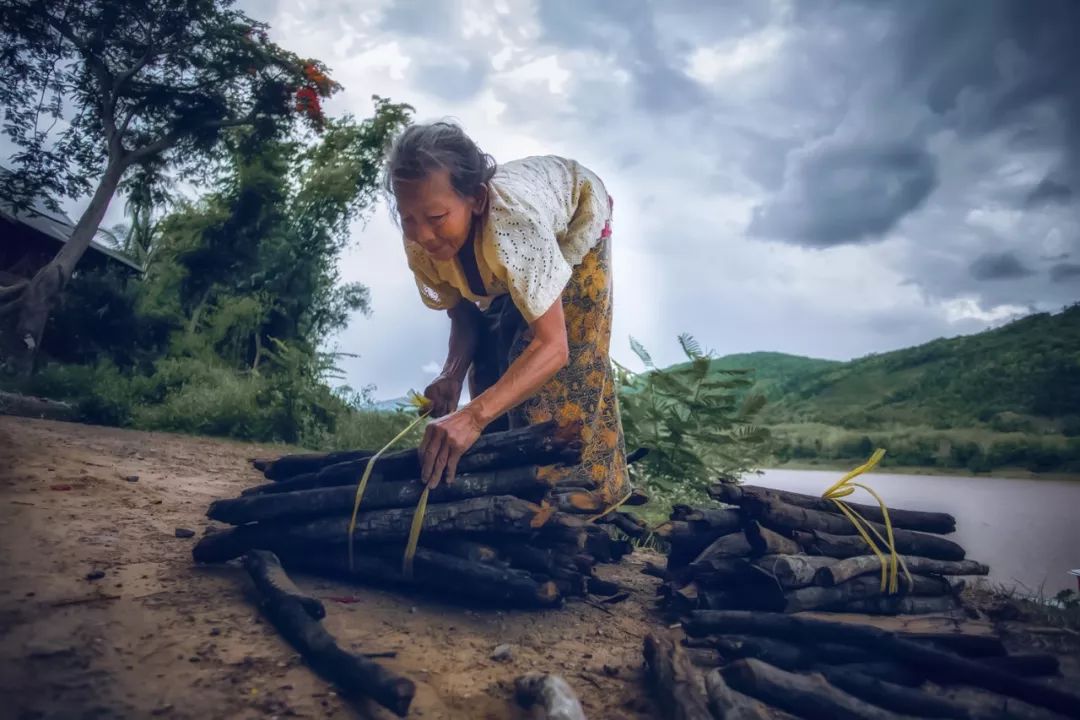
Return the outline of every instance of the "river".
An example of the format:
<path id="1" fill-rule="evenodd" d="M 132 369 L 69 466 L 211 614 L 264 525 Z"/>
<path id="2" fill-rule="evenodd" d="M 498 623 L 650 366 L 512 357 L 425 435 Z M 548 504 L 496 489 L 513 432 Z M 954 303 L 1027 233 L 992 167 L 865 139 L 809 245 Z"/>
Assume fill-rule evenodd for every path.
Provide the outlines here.
<path id="1" fill-rule="evenodd" d="M 1080 568 L 1080 482 L 965 476 L 903 475 L 882 473 L 863 475 L 864 482 L 875 490 L 890 507 L 949 512 L 957 518 L 957 532 L 949 537 L 963 545 L 969 558 L 990 565 L 990 582 L 1015 587 L 1022 592 L 1041 593 L 1048 597 L 1065 588 L 1076 589 L 1076 579 L 1068 574 L 1069 569 Z M 746 476 L 745 483 L 818 495 L 843 475 L 840 471 L 775 470 L 765 470 L 762 476 Z M 849 499 L 854 502 L 874 503 L 866 491 L 858 490 Z"/>

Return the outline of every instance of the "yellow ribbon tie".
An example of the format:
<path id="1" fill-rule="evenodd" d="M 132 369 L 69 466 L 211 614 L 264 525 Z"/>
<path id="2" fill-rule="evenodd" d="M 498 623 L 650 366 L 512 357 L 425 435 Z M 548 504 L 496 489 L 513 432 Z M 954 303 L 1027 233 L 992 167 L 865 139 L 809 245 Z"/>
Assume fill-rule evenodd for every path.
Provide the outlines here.
<path id="1" fill-rule="evenodd" d="M 430 410 L 426 409 L 430 403 L 429 399 L 418 394 L 414 391 L 409 392 L 409 402 L 420 411 L 418 416 L 368 460 L 356 490 L 353 509 L 347 533 L 349 571 L 354 571 L 354 559 L 353 538 L 360 504 L 376 462 L 383 454 L 410 431 L 429 414 Z M 426 504 L 426 488 L 420 500 Z"/>
<path id="2" fill-rule="evenodd" d="M 881 563 L 881 590 L 896 593 L 899 589 L 898 576 L 902 568 L 910 588 L 913 581 L 906 565 L 896 550 L 893 530 L 887 506 L 879 495 L 871 488 L 865 484 L 852 482 L 854 478 L 875 468 L 885 455 L 885 449 L 877 449 L 867 462 L 851 471 L 824 492 L 822 497 L 833 501 L 841 512 L 853 525 L 858 533 Z M 877 502 L 882 512 L 887 537 L 883 538 L 878 530 L 873 525 L 841 499 L 854 493 L 857 487 L 867 491 Z M 871 532 L 889 553 L 888 559 L 871 536 Z"/>
<path id="3" fill-rule="evenodd" d="M 409 579 L 413 578 L 413 562 L 416 551 L 426 509 L 430 488 L 425 486 L 420 498 L 412 520 L 407 544 L 403 559 L 402 572 L 405 578 Z"/>

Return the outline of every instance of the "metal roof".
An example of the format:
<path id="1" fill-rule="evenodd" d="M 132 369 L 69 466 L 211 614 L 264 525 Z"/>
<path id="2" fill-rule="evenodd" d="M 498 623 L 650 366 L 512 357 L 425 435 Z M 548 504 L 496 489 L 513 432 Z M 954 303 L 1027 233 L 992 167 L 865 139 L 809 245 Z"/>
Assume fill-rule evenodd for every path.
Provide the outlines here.
<path id="1" fill-rule="evenodd" d="M 62 212 L 48 210 L 41 201 L 34 199 L 31 208 L 17 211 L 11 203 L 0 200 L 0 217 L 28 227 L 63 243 L 68 241 L 74 229 L 74 223 Z M 92 238 L 89 248 L 140 272 L 145 271 L 139 264 L 123 254 Z"/>

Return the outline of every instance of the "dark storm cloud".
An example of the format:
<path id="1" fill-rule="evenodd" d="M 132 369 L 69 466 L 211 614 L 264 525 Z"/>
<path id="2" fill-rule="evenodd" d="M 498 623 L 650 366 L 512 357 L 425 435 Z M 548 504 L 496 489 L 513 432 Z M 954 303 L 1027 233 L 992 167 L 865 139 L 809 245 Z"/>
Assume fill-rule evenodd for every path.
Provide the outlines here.
<path id="1" fill-rule="evenodd" d="M 801 36 L 799 52 L 807 61 L 793 64 L 787 72 L 824 95 L 840 97 L 857 135 L 887 141 L 900 136 L 917 147 L 927 147 L 933 134 L 952 130 L 963 140 L 1001 131 L 1021 149 L 1053 149 L 1061 154 L 1054 184 L 1041 185 L 1020 203 L 1061 201 L 1080 178 L 1080 87 L 1073 70 L 1080 67 L 1080 3 L 1073 0 L 1038 0 L 1027 3 L 1004 0 L 916 0 L 890 3 L 797 3 L 798 24 L 822 30 Z M 868 170 L 878 165 L 868 158 L 861 173 L 847 151 L 845 163 L 813 162 L 813 148 L 834 128 L 789 155 L 785 186 L 776 196 L 765 201 L 755 212 L 754 231 L 814 247 L 871 238 L 890 231 L 904 215 L 918 208 L 934 185 L 926 157 L 914 162 L 898 176 L 890 177 L 886 167 L 875 181 Z M 807 206 L 811 200 L 839 200 L 831 190 L 847 187 L 856 175 L 869 182 L 855 195 L 863 209 L 839 208 L 836 202 Z M 844 40 L 826 40 L 830 28 Z M 819 73 L 822 83 L 814 82 L 805 72 Z"/>
<path id="2" fill-rule="evenodd" d="M 906 85 L 920 93 L 930 110 L 964 132 L 981 132 L 1008 127 L 1027 142 L 1041 139 L 1048 147 L 1061 147 L 1063 170 L 1075 179 L 1080 172 L 1080 86 L 1074 75 L 1080 64 L 1080 3 L 1073 0 L 1034 0 L 1027 2 L 992 0 L 971 3 L 964 0 L 923 0 L 893 4 L 897 24 L 893 35 Z M 1030 112 L 1048 102 L 1060 113 L 1060 124 L 1034 122 Z"/>
<path id="3" fill-rule="evenodd" d="M 1064 204 L 1070 201 L 1073 194 L 1071 188 L 1067 185 L 1049 177 L 1041 181 L 1025 198 L 1025 206 L 1031 208 L 1046 204 Z"/>
<path id="4" fill-rule="evenodd" d="M 407 35 L 428 37 L 449 36 L 456 37 L 460 36 L 461 14 L 461 3 L 457 0 L 398 0 L 385 8 L 380 23 L 382 29 Z"/>
<path id="5" fill-rule="evenodd" d="M 644 0 L 625 0 L 615 3 L 604 0 L 541 0 L 538 6 L 538 17 L 542 31 L 541 42 L 568 49 L 597 51 L 612 58 L 632 76 L 639 107 L 651 113 L 670 113 L 689 110 L 705 102 L 705 94 L 697 83 L 680 70 L 680 49 L 685 52 L 689 46 L 668 47 L 659 34 L 652 5 Z"/>
<path id="6" fill-rule="evenodd" d="M 908 213 L 921 205 L 936 185 L 936 170 L 934 158 L 921 148 L 901 143 L 873 145 L 830 141 L 794 154 L 789 160 L 789 172 L 782 191 L 767 206 L 755 208 L 750 233 L 820 248 L 877 238 L 891 229 Z"/>
<path id="7" fill-rule="evenodd" d="M 976 259 L 970 266 L 969 271 L 973 278 L 980 281 L 1011 280 L 1026 277 L 1033 274 L 1031 270 L 1024 266 L 1014 253 L 1009 252 L 1001 253 L 987 253 Z"/>
<path id="8" fill-rule="evenodd" d="M 490 63 L 484 58 L 466 58 L 462 56 L 445 56 L 440 58 L 430 59 L 419 59 L 410 72 L 413 84 L 420 89 L 444 100 L 458 102 L 475 96 L 484 86 L 490 70 Z"/>
<path id="9" fill-rule="evenodd" d="M 1074 263 L 1059 263 L 1051 267 L 1049 275 L 1052 281 L 1056 283 L 1063 283 L 1068 282 L 1080 277 L 1080 264 Z"/>

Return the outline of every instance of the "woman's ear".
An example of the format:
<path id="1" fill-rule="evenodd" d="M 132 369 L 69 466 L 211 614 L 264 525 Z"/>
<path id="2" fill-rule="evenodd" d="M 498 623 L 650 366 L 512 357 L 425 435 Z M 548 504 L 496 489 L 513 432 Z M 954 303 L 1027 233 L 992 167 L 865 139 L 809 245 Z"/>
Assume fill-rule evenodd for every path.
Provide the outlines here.
<path id="1" fill-rule="evenodd" d="M 481 185 L 477 193 L 473 198 L 472 214 L 478 216 L 483 214 L 486 210 L 489 191 L 486 183 Z"/>

